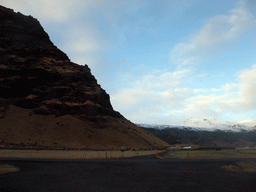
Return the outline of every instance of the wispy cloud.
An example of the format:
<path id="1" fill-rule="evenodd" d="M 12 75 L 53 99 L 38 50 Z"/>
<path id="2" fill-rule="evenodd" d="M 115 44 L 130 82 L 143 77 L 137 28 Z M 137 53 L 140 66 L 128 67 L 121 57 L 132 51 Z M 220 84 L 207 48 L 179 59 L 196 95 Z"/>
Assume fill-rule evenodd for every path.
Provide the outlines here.
<path id="1" fill-rule="evenodd" d="M 181 84 L 181 82 L 182 78 L 186 77 L 190 72 L 189 68 L 184 70 L 182 70 L 174 72 L 157 72 L 161 74 L 158 75 L 154 74 L 145 75 L 141 80 L 137 80 L 136 82 L 136 86 L 138 89 L 149 90 L 161 89 L 162 88 L 166 89 L 174 87 L 176 87 Z"/>
<path id="2" fill-rule="evenodd" d="M 207 20 L 203 27 L 195 34 L 191 37 L 189 41 L 185 42 L 178 43 L 171 51 L 171 61 L 178 65 L 194 65 L 200 63 L 202 59 L 215 53 L 217 49 L 220 49 L 223 45 L 235 40 L 244 32 L 255 26 L 256 20 L 254 16 L 246 9 L 245 2 L 241 1 L 238 7 L 230 11 L 230 13 L 226 15 L 218 15 L 211 18 Z"/>

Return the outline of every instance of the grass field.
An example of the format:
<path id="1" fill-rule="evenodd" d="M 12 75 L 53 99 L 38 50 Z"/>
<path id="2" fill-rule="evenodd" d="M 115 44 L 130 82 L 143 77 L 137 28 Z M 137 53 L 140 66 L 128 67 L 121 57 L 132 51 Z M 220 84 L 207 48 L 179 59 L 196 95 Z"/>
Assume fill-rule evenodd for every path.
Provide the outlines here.
<path id="1" fill-rule="evenodd" d="M 164 155 L 163 154 L 163 158 L 169 158 L 188 159 L 207 159 L 218 158 L 216 159 L 225 158 L 256 158 L 256 150 L 242 150 L 228 149 L 224 149 L 219 151 L 213 150 L 186 150 L 170 151 Z"/>
<path id="2" fill-rule="evenodd" d="M 54 158 L 61 159 L 93 159 L 114 158 L 119 158 L 128 157 L 139 156 L 152 155 L 156 155 L 159 153 L 166 152 L 162 150 L 142 151 L 94 151 L 72 150 L 19 150 L 5 149 L 1 149 L 0 152 L 0 158 L 51 158 L 56 159 Z"/>

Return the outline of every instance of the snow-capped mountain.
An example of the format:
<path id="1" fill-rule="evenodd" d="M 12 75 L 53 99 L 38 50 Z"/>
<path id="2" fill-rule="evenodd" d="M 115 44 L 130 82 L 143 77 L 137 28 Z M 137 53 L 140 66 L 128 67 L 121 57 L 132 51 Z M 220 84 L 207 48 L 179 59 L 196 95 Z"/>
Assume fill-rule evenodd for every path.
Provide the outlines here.
<path id="1" fill-rule="evenodd" d="M 190 128 L 194 130 L 201 130 L 212 131 L 216 130 L 229 131 L 238 132 L 243 130 L 248 131 L 252 130 L 256 130 L 256 119 L 247 120 L 239 121 L 232 121 L 234 122 L 228 121 L 218 121 L 217 119 L 213 118 L 202 119 L 198 118 L 189 118 L 182 124 L 178 126 L 170 125 L 159 125 L 153 124 L 155 125 L 145 124 L 138 124 L 138 126 L 143 127 L 152 128 L 156 128 L 160 129 L 176 127 L 174 128 Z"/>
<path id="2" fill-rule="evenodd" d="M 228 121 L 218 121 L 217 119 L 213 118 L 204 119 L 194 118 L 189 118 L 184 122 L 184 126 L 187 127 L 191 127 L 199 129 L 212 130 L 217 130 L 215 129 L 223 130 L 238 131 L 245 130 L 249 131 L 250 130 L 256 129 L 256 119 L 239 121 L 232 121 L 234 122 Z"/>

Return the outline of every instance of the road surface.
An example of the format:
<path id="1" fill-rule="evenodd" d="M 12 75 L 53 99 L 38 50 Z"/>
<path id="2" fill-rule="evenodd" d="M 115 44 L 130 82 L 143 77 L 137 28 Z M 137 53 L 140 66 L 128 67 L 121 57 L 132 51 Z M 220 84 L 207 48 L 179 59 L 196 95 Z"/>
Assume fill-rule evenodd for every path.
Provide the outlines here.
<path id="1" fill-rule="evenodd" d="M 229 192 L 244 191 L 248 192 L 256 190 L 256 173 L 243 173 L 231 172 L 220 169 L 221 165 L 226 165 L 235 164 L 236 160 L 232 159 L 204 160 L 189 160 L 185 159 L 181 160 L 173 159 L 158 159 L 151 157 L 136 157 L 138 158 L 120 159 L 90 160 L 54 160 L 48 159 L 44 160 L 22 159 L 0 159 L 0 163 L 13 165 L 20 168 L 20 172 L 10 173 L 0 175 L 0 192 L 9 192 L 25 191 L 41 192 L 56 191 L 54 192 L 98 191 L 174 191 L 187 191 L 191 192 L 196 191 L 212 192 L 221 191 Z"/>

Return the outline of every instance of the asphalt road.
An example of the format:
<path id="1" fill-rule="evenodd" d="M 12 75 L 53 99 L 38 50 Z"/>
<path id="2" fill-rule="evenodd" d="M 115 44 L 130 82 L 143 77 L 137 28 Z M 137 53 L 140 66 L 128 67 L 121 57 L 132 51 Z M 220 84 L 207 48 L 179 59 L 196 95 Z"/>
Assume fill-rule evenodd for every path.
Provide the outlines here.
<path id="1" fill-rule="evenodd" d="M 19 172 L 0 175 L 0 191 L 3 192 L 31 191 L 36 192 L 55 192 L 98 191 L 178 191 L 187 191 L 191 192 L 196 191 L 201 191 L 205 192 L 210 191 L 214 192 L 221 191 L 229 192 L 244 191 L 248 192 L 256 190 L 256 173 L 241 173 L 231 172 L 220 169 L 221 165 L 226 165 L 235 164 L 236 160 L 186 160 L 158 159 L 147 157 L 143 158 L 118 159 L 106 160 L 63 160 L 59 161 L 55 160 L 29 160 L 25 159 L 15 160 L 0 159 L 0 163 L 10 164 L 20 168 Z"/>

